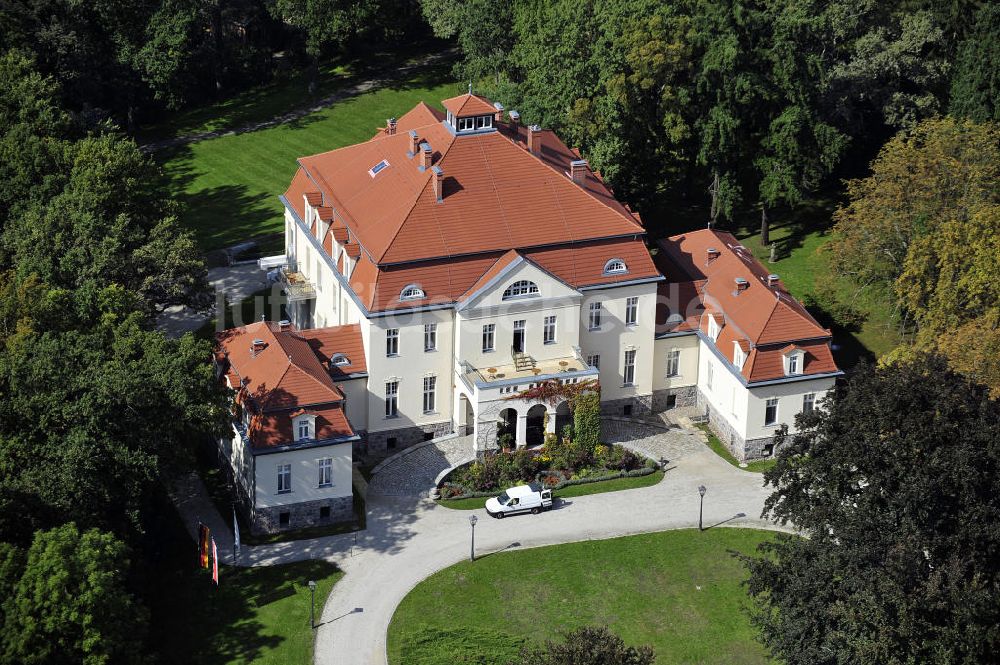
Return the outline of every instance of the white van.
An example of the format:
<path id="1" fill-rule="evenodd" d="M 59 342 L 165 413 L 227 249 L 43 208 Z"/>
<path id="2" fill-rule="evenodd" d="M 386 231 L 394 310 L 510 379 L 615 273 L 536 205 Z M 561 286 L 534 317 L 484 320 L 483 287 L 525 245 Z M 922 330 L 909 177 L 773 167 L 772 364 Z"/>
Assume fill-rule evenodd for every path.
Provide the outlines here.
<path id="1" fill-rule="evenodd" d="M 552 491 L 535 484 L 511 487 L 498 496 L 489 498 L 486 502 L 485 507 L 489 515 L 496 518 L 502 518 L 506 515 L 522 512 L 530 512 L 536 514 L 551 507 L 552 503 Z"/>

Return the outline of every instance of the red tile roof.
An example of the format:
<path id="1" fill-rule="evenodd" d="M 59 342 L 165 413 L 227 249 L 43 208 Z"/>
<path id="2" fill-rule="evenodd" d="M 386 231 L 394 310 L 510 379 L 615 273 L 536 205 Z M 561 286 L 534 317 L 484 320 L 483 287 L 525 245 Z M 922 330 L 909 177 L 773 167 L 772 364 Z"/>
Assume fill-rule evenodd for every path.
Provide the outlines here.
<path id="1" fill-rule="evenodd" d="M 469 93 L 444 100 L 441 104 L 456 117 L 460 117 L 474 115 L 482 115 L 495 113 L 496 109 L 490 101 L 483 97 Z"/>
<path id="2" fill-rule="evenodd" d="M 354 434 L 342 412 L 343 393 L 336 386 L 326 363 L 339 345 L 346 349 L 353 363 L 349 367 L 335 369 L 332 376 L 343 376 L 344 371 L 364 371 L 365 363 L 358 325 L 308 331 L 304 334 L 291 328 L 283 329 L 277 323 L 265 321 L 227 330 L 217 335 L 217 358 L 231 385 L 237 390 L 239 402 L 253 414 L 248 434 L 253 448 L 291 444 L 291 413 L 306 406 L 317 413 L 317 439 L 323 439 Z"/>
<path id="3" fill-rule="evenodd" d="M 709 316 L 722 326 L 714 345 L 732 363 L 735 344 L 749 352 L 741 370 L 742 376 L 752 382 L 785 377 L 782 354 L 792 347 L 805 350 L 804 374 L 820 374 L 838 371 L 830 350 L 831 332 L 820 326 L 802 305 L 787 293 L 781 284 L 768 286 L 768 271 L 731 234 L 714 230 L 702 230 L 676 236 L 660 241 L 661 251 L 657 258 L 658 266 L 668 279 L 667 284 L 661 285 L 657 321 L 662 333 L 668 314 L 677 313 L 684 319 L 674 330 L 702 330 L 707 336 Z M 674 282 L 682 282 L 679 286 L 686 294 L 675 298 L 677 305 L 662 303 Z M 745 279 L 749 285 L 741 291 L 737 288 L 737 279 Z M 710 248 L 719 252 L 710 254 Z"/>
<path id="4" fill-rule="evenodd" d="M 360 325 L 356 324 L 349 324 L 340 326 L 303 330 L 298 333 L 304 338 L 322 363 L 328 367 L 331 377 L 336 380 L 347 375 L 367 372 L 366 362 Z M 350 361 L 343 365 L 330 365 L 331 359 L 337 354 L 341 354 Z"/>

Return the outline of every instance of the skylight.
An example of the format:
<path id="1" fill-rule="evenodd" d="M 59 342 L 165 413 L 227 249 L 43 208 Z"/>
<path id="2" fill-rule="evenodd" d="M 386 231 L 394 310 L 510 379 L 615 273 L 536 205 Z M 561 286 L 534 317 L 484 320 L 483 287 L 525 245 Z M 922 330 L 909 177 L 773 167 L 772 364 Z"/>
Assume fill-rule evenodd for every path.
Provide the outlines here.
<path id="1" fill-rule="evenodd" d="M 383 160 L 377 163 L 377 164 L 370 168 L 368 172 L 370 176 L 374 178 L 377 174 L 389 166 L 388 160 Z"/>

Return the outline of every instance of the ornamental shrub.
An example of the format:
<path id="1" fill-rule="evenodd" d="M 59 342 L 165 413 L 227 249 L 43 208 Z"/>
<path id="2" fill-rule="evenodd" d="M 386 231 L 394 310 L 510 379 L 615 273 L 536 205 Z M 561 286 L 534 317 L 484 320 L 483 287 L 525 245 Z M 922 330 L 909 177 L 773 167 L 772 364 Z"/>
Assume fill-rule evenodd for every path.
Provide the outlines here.
<path id="1" fill-rule="evenodd" d="M 574 402 L 573 427 L 575 438 L 574 443 L 589 451 L 593 451 L 600 442 L 601 433 L 600 412 L 600 396 L 596 393 L 586 393 L 578 396 Z"/>

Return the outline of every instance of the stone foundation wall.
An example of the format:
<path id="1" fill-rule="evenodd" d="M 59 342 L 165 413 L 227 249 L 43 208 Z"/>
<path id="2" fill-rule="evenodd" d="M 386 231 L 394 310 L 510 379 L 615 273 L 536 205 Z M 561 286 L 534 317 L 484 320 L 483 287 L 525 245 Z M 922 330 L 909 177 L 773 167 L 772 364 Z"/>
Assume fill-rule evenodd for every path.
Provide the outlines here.
<path id="1" fill-rule="evenodd" d="M 653 411 L 653 394 L 648 394 L 610 400 L 601 402 L 601 416 L 613 416 L 639 417 L 650 415 Z M 626 406 L 632 406 L 631 414 L 626 416 L 625 411 Z"/>
<path id="2" fill-rule="evenodd" d="M 378 462 L 388 456 L 431 438 L 436 438 L 453 432 L 453 425 L 450 420 L 442 422 L 383 431 L 364 433 L 360 442 L 355 445 L 354 453 L 355 461 L 362 460 L 366 463 Z M 395 439 L 395 446 L 390 448 L 388 444 L 391 438 Z"/>
<path id="3" fill-rule="evenodd" d="M 723 444 L 738 461 L 745 462 L 770 457 L 770 455 L 764 455 L 764 447 L 773 443 L 773 437 L 768 437 L 746 440 L 733 428 L 725 417 L 720 414 L 702 394 L 699 390 L 697 396 L 698 406 L 705 409 L 708 419 L 708 424 Z M 772 456 L 777 450 L 772 450 Z"/>
<path id="4" fill-rule="evenodd" d="M 256 534 L 269 533 L 353 521 L 355 517 L 353 506 L 353 496 L 329 498 L 286 505 L 256 509 L 250 520 L 252 533 Z M 324 507 L 330 507 L 330 517 L 320 517 L 320 509 Z M 289 513 L 288 525 L 281 526 L 281 513 Z"/>
<path id="5" fill-rule="evenodd" d="M 654 413 L 659 413 L 668 410 L 667 402 L 670 395 L 676 396 L 676 401 L 674 408 L 695 406 L 697 403 L 697 386 L 686 386 L 684 387 L 672 388 L 654 391 L 652 398 L 652 409 Z"/>

